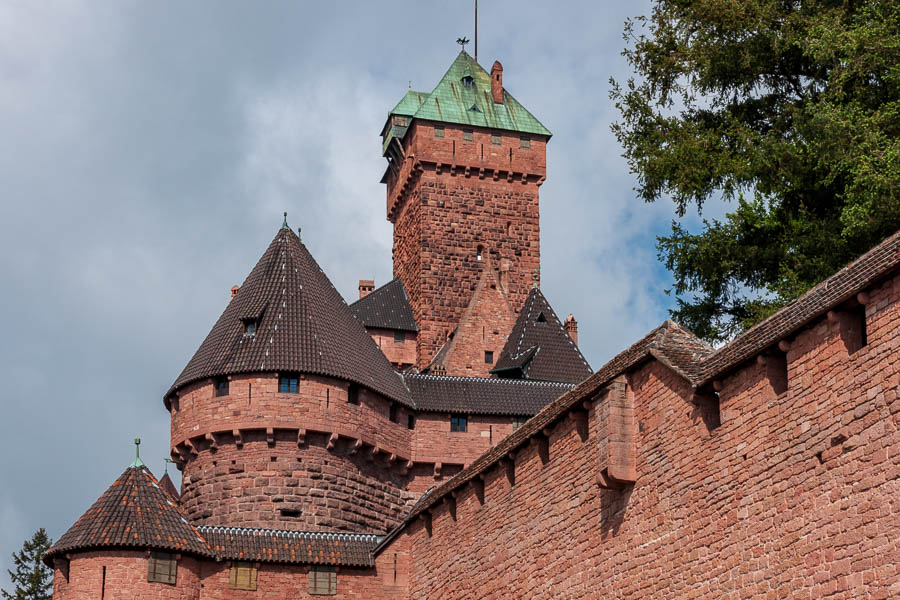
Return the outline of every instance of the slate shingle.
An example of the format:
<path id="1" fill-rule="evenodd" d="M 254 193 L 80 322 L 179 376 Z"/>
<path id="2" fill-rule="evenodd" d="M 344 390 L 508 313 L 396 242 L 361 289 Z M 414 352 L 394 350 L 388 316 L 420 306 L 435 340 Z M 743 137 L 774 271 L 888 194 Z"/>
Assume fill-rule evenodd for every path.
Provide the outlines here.
<path id="1" fill-rule="evenodd" d="M 366 296 L 352 303 L 350 307 L 358 320 L 367 328 L 377 328 L 406 331 L 418 331 L 406 290 L 400 278 L 396 278 L 390 282 L 376 289 Z"/>
<path id="2" fill-rule="evenodd" d="M 531 416 L 564 393 L 573 388 L 573 384 L 555 382 L 430 375 L 418 374 L 405 374 L 404 380 L 417 409 L 423 411 L 468 414 L 523 416 Z"/>
<path id="3" fill-rule="evenodd" d="M 407 406 L 409 401 L 399 376 L 295 233 L 286 228 L 282 228 L 229 304 L 197 351 L 166 395 L 189 383 L 207 378 L 239 373 L 270 371 L 310 373 L 331 376 L 359 384 Z M 255 335 L 245 335 L 245 323 L 249 319 L 256 320 Z"/>
<path id="4" fill-rule="evenodd" d="M 502 376 L 511 372 L 527 379 L 579 383 L 591 375 L 591 368 L 576 345 L 565 330 L 546 298 L 538 288 L 533 288 L 529 294 L 492 372 Z"/>

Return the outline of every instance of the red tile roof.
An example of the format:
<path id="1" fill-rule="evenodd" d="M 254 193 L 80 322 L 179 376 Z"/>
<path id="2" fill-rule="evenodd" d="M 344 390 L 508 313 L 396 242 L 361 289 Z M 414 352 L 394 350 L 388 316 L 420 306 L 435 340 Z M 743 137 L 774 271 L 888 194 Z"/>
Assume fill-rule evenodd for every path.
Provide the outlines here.
<path id="1" fill-rule="evenodd" d="M 365 534 L 284 531 L 241 528 L 202 526 L 198 528 L 209 543 L 210 550 L 220 559 L 268 562 L 293 563 L 369 567 L 374 566 L 372 551 L 384 536 Z"/>
<path id="2" fill-rule="evenodd" d="M 410 404 L 405 389 L 399 376 L 297 236 L 290 229 L 282 228 L 166 395 L 189 383 L 207 378 L 238 373 L 269 371 L 310 373 L 331 376 L 357 383 L 400 403 Z M 255 320 L 255 335 L 246 335 L 244 325 L 247 320 Z"/>
<path id="3" fill-rule="evenodd" d="M 207 542 L 194 527 L 187 521 L 174 501 L 160 487 L 158 482 L 146 467 L 129 467 L 76 523 L 51 547 L 46 556 L 50 557 L 74 550 L 115 547 L 135 547 L 184 552 L 202 555 L 208 554 Z"/>

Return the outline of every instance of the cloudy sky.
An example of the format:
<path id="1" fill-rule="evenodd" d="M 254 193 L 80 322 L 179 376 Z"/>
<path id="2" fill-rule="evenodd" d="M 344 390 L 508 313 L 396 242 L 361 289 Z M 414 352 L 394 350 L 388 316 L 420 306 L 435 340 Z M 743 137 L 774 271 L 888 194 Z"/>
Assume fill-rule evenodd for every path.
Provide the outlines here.
<path id="1" fill-rule="evenodd" d="M 351 300 L 361 277 L 384 283 L 391 278 L 391 226 L 386 220 L 379 133 L 387 113 L 408 88 L 430 92 L 458 52 L 457 36 L 472 36 L 472 2 L 405 0 L 309 2 L 105 2 L 5 0 L 0 6 L 0 301 L 5 322 L 0 335 L 0 374 L 3 414 L 0 426 L 0 586 L 5 586 L 9 555 L 39 526 L 56 539 L 133 460 L 132 438 L 141 436 L 144 461 L 161 476 L 168 447 L 168 416 L 160 399 L 226 305 L 229 287 L 242 281 L 280 227 L 283 211 L 344 296 Z M 541 189 L 543 289 L 559 313 L 577 315 L 583 351 L 595 369 L 666 317 L 671 300 L 662 293 L 670 280 L 655 258 L 654 235 L 666 231 L 674 213 L 669 204 L 646 205 L 634 199 L 634 180 L 608 127 L 617 115 L 608 99 L 609 77 L 626 78 L 621 30 L 624 18 L 647 11 L 650 3 L 636 2 L 481 0 L 479 56 L 483 65 L 502 59 L 506 87 L 555 134 L 548 148 L 549 178 Z"/>

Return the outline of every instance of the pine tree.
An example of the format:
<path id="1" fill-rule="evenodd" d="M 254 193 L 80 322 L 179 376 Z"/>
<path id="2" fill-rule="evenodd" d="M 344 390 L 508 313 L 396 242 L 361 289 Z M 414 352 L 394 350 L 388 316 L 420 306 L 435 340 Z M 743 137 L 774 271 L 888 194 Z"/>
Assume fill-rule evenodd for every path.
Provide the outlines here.
<path id="1" fill-rule="evenodd" d="M 24 542 L 22 550 L 12 555 L 15 571 L 9 570 L 9 576 L 16 589 L 12 593 L 0 589 L 0 593 L 5 600 L 51 600 L 52 594 L 52 580 L 53 572 L 41 560 L 43 556 L 52 545 L 52 541 L 47 535 L 45 529 L 41 528 L 33 534 L 31 539 Z"/>

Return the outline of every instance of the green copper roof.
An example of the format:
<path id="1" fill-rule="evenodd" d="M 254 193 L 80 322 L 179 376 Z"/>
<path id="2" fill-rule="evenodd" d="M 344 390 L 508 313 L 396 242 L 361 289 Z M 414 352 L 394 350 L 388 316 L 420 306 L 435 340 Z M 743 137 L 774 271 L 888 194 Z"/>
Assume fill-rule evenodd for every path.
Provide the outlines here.
<path id="1" fill-rule="evenodd" d="M 414 116 L 424 102 L 430 94 L 426 92 L 418 92 L 410 90 L 406 94 L 402 100 L 389 112 L 393 115 L 410 116 Z"/>
<path id="2" fill-rule="evenodd" d="M 553 134 L 504 89 L 503 93 L 504 103 L 495 105 L 492 98 L 490 74 L 463 50 L 456 58 L 444 76 L 431 93 L 422 101 L 419 93 L 409 93 L 397 106 L 409 111 L 412 97 L 421 103 L 412 118 L 475 126 L 548 136 Z M 462 81 L 467 75 L 473 78 L 473 85 L 470 89 L 464 86 Z"/>
<path id="3" fill-rule="evenodd" d="M 490 74 L 469 55 L 462 50 L 441 80 L 430 94 L 410 90 L 389 114 L 447 123 L 460 124 L 548 136 L 553 134 L 504 89 L 504 104 L 495 104 L 492 99 Z M 473 87 L 464 87 L 462 80 L 467 76 L 473 78 Z M 384 150 L 391 139 L 402 132 L 398 131 L 385 136 Z"/>

